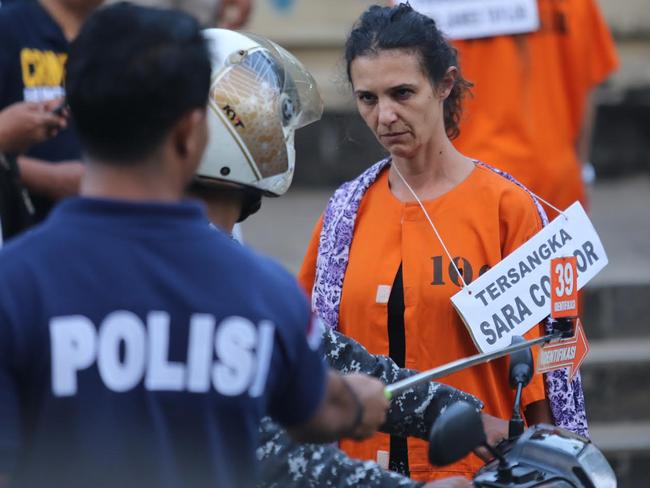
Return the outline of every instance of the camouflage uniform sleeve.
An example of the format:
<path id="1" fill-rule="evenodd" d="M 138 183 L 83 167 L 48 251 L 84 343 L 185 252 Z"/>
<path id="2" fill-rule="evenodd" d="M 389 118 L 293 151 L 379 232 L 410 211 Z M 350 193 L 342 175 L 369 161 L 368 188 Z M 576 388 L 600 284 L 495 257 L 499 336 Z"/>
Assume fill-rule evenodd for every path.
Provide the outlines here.
<path id="1" fill-rule="evenodd" d="M 334 445 L 301 444 L 294 442 L 284 430 L 268 418 L 263 419 L 260 431 L 260 442 L 257 451 L 257 457 L 260 463 L 260 481 L 256 488 L 310 488 L 314 487 L 333 488 L 344 488 L 361 486 L 373 488 L 415 488 L 423 485 L 395 472 L 382 469 L 375 462 L 352 460 Z"/>
<path id="2" fill-rule="evenodd" d="M 384 432 L 404 437 L 411 436 L 427 439 L 432 424 L 447 406 L 460 400 L 474 404 L 478 410 L 483 408 L 482 402 L 476 397 L 444 384 L 433 382 L 427 382 L 416 386 L 393 399 L 387 417 L 387 423 L 381 428 Z M 330 367 L 344 373 L 361 372 L 378 378 L 386 384 L 390 384 L 416 374 L 417 371 L 398 367 L 391 358 L 370 353 L 360 344 L 353 339 L 326 327 L 323 337 L 322 347 Z"/>

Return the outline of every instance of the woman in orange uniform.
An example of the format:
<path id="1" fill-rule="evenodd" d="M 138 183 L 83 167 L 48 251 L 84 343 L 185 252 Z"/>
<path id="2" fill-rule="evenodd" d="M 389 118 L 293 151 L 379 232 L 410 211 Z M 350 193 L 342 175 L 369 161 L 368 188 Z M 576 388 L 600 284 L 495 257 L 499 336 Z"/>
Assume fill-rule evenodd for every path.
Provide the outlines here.
<path id="1" fill-rule="evenodd" d="M 486 38 L 459 40 L 455 41 L 465 76 L 475 84 L 472 97 L 467 100 L 461 135 L 455 142 L 456 147 L 463 153 L 486 161 L 511 174 L 536 194 L 558 208 L 564 209 L 578 200 L 587 205 L 581 167 L 588 159 L 593 113 L 590 92 L 615 70 L 618 64 L 613 41 L 595 0 L 538 0 L 540 27 L 534 32 L 518 35 L 499 35 Z"/>
<path id="2" fill-rule="evenodd" d="M 449 139 L 457 134 L 463 96 L 469 85 L 461 75 L 454 50 L 446 43 L 432 20 L 412 10 L 407 4 L 394 7 L 372 7 L 360 17 L 346 44 L 347 69 L 360 114 L 389 155 L 354 180 L 341 186 L 331 199 L 322 219 L 317 225 L 300 273 L 301 284 L 311 293 L 313 306 L 328 325 L 355 338 L 375 354 L 388 354 L 401 366 L 423 370 L 478 352 L 449 299 L 463 283 L 469 283 L 540 230 L 546 216 L 528 191 L 491 167 L 468 158 L 456 150 Z M 345 443 L 341 446 L 353 457 L 376 460 L 422 481 L 455 474 L 472 475 L 482 463 L 474 455 L 439 471 L 427 465 L 426 446 L 422 441 L 379 435 L 365 443 Z M 446 377 L 447 383 L 482 398 L 487 414 L 508 419 L 514 395 L 508 385 L 507 362 L 503 359 Z M 586 432 L 581 390 L 575 394 L 565 376 L 553 378 L 561 397 L 552 414 L 557 423 L 559 417 L 577 419 L 574 430 Z M 536 376 L 524 392 L 523 407 L 527 422 L 553 421 L 546 396 L 544 378 Z M 541 334 L 541 325 L 528 332 L 532 337 Z"/>

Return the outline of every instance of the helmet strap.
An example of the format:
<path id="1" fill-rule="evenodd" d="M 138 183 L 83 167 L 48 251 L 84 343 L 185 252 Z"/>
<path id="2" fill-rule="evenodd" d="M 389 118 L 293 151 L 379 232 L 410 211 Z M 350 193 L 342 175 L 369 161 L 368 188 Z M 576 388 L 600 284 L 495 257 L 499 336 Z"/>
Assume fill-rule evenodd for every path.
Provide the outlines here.
<path id="1" fill-rule="evenodd" d="M 259 190 L 248 188 L 243 188 L 242 193 L 243 193 L 242 206 L 241 212 L 238 220 L 237 221 L 238 223 L 243 221 L 253 214 L 257 212 L 261 208 L 261 204 L 262 194 Z"/>

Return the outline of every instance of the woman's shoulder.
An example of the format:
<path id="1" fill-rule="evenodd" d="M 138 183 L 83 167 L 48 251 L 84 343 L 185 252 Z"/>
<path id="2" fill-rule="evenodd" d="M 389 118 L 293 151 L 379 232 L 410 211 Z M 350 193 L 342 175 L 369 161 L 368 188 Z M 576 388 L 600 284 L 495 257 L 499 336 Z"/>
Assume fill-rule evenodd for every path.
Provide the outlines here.
<path id="1" fill-rule="evenodd" d="M 513 176 L 495 167 L 489 165 L 478 160 L 476 164 L 477 178 L 474 178 L 478 185 L 486 189 L 491 190 L 492 196 L 506 196 L 530 205 L 535 203 L 535 199 L 533 193 Z"/>
<path id="2" fill-rule="evenodd" d="M 510 174 L 482 162 L 477 162 L 477 183 L 481 188 L 481 193 L 488 195 L 492 202 L 499 207 L 499 213 L 502 218 L 509 216 L 514 217 L 516 221 L 526 215 L 531 217 L 540 224 L 544 222 L 546 217 L 543 209 L 533 193 L 526 187 Z"/>
<path id="3" fill-rule="evenodd" d="M 387 158 L 379 161 L 375 163 L 358 176 L 341 184 L 334 192 L 328 203 L 328 207 L 337 207 L 342 206 L 347 207 L 353 199 L 361 199 L 366 192 L 377 180 L 384 169 L 389 165 L 391 159 Z"/>
<path id="4" fill-rule="evenodd" d="M 361 173 L 355 177 L 341 184 L 337 190 L 338 191 L 344 191 L 348 189 L 360 187 L 367 187 L 374 183 L 382 172 L 390 163 L 390 158 L 385 158 L 374 163 Z"/>

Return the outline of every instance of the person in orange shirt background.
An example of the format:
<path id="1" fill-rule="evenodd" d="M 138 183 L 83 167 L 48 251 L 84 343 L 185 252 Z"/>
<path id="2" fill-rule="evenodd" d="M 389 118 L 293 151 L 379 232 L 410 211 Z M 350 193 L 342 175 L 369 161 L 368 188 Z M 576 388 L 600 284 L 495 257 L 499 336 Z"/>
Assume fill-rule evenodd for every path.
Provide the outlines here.
<path id="1" fill-rule="evenodd" d="M 577 201 L 588 207 L 582 175 L 582 165 L 588 163 L 594 112 L 592 96 L 594 89 L 617 69 L 618 61 L 613 41 L 595 0 L 538 0 L 539 27 L 536 31 L 514 35 L 500 35 L 484 38 L 455 40 L 464 74 L 474 85 L 472 96 L 466 100 L 461 136 L 453 143 L 464 154 L 487 161 L 512 175 L 537 195 L 562 210 Z M 556 211 L 551 211 L 548 216 L 555 217 Z"/>
<path id="2" fill-rule="evenodd" d="M 453 294 L 498 262 L 541 229 L 547 218 L 538 203 L 526 189 L 496 169 L 461 154 L 450 142 L 458 133 L 462 99 L 469 86 L 460 72 L 454 49 L 447 44 L 433 21 L 404 4 L 393 7 L 372 7 L 360 17 L 346 43 L 347 69 L 359 113 L 390 156 L 336 190 L 314 232 L 298 278 L 311 296 L 313 307 L 325 323 L 364 344 L 371 353 L 390 355 L 400 366 L 424 370 L 476 353 L 477 349 L 450 301 Z M 427 463 L 427 446 L 421 441 L 381 435 L 362 443 L 341 443 L 342 448 L 353 457 L 372 460 L 422 481 L 460 474 L 469 477 L 483 464 L 474 455 L 444 469 L 435 469 Z M 586 422 L 581 385 L 569 383 L 565 375 L 536 376 L 524 392 L 523 409 L 527 423 L 552 422 L 586 434 Z M 446 377 L 444 382 L 478 396 L 485 404 L 484 411 L 496 417 L 509 418 L 514 394 L 508 384 L 507 361 L 499 360 Z M 539 325 L 527 333 L 530 338 L 543 332 Z"/>

